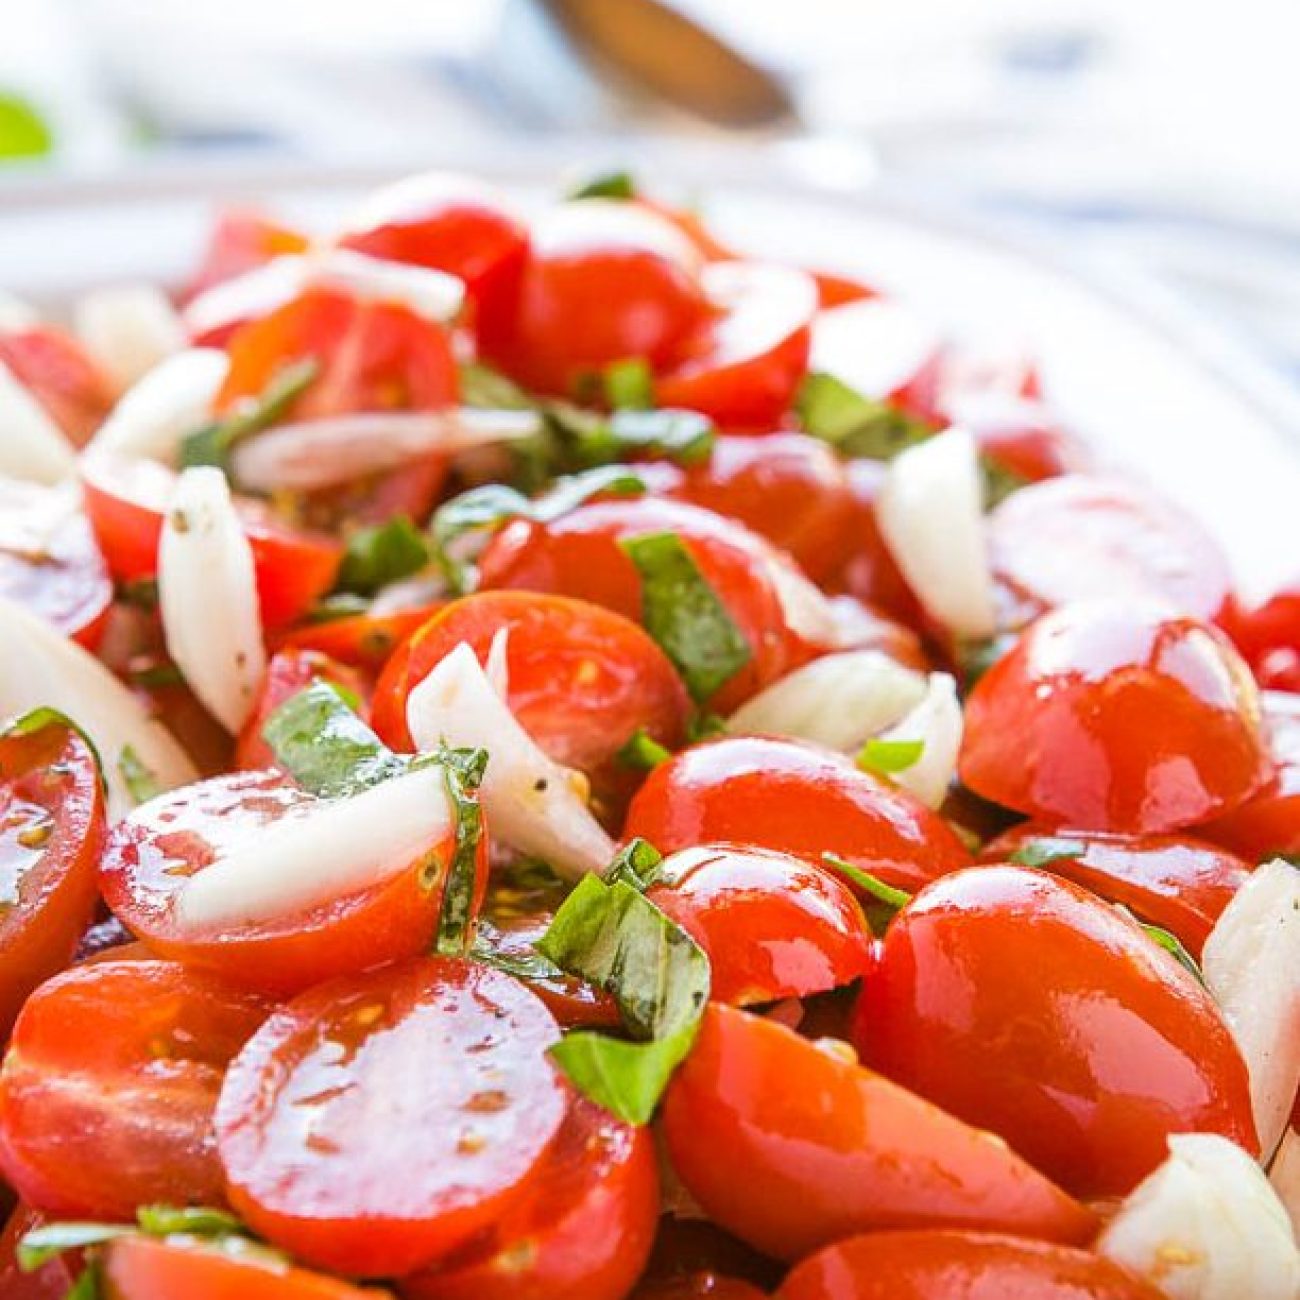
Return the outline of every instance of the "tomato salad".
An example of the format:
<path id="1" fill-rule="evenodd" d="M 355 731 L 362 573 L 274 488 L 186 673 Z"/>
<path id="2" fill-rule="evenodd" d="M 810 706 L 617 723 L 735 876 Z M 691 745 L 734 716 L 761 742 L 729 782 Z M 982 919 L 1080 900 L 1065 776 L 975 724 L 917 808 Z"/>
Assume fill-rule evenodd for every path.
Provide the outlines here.
<path id="1" fill-rule="evenodd" d="M 0 1243 L 0 1293 L 8 1300 L 612 1300 L 1071 1297 L 1292 1300 L 1300 1293 L 1300 613 L 1300 582 L 1256 608 L 1240 600 L 1216 540 L 1155 487 L 1098 462 L 1056 417 L 1030 361 L 946 338 L 894 297 L 825 269 L 754 260 L 617 173 L 528 212 L 471 178 L 428 173 L 380 190 L 331 230 L 300 231 L 252 210 L 223 216 L 187 290 L 98 289 L 67 330 L 8 300 L 0 317 L 0 1164 L 8 1226 Z"/>

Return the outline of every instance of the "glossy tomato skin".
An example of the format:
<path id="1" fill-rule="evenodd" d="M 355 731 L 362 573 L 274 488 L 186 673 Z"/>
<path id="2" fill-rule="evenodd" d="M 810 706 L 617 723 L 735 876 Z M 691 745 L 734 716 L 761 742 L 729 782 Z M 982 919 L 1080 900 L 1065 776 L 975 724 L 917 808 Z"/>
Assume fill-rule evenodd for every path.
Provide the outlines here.
<path id="1" fill-rule="evenodd" d="M 691 747 L 655 768 L 633 801 L 625 827 L 625 836 L 642 836 L 665 853 L 711 843 L 731 843 L 791 854 L 824 869 L 823 852 L 835 853 L 896 886 L 913 890 L 932 878 L 969 864 L 969 855 L 944 821 L 903 791 L 863 771 L 842 755 L 797 741 L 764 737 L 727 737 Z"/>
<path id="2" fill-rule="evenodd" d="M 1296 581 L 1276 592 L 1260 606 L 1238 613 L 1231 626 L 1232 634 L 1262 688 L 1295 693 L 1300 692 L 1300 581 Z"/>
<path id="3" fill-rule="evenodd" d="M 540 1001 L 508 975 L 458 958 L 422 958 L 316 986 L 275 1013 L 238 1056 L 226 1077 L 215 1120 L 232 1205 L 256 1230 L 310 1263 L 357 1277 L 413 1273 L 465 1243 L 521 1202 L 560 1130 L 568 1095 L 544 1050 L 559 1037 L 555 1021 Z M 383 1123 L 361 1122 L 371 1113 L 385 1116 Z"/>
<path id="4" fill-rule="evenodd" d="M 863 975 L 872 937 L 860 907 L 845 884 L 792 855 L 726 845 L 712 845 L 678 851 L 666 858 L 647 897 L 688 932 L 705 951 L 711 966 L 711 998 L 739 1006 L 808 996 L 844 985 Z"/>
<path id="5" fill-rule="evenodd" d="M 55 327 L 43 324 L 16 331 L 0 331 L 0 361 L 35 398 L 75 446 L 84 446 L 107 416 L 115 400 L 112 386 L 80 343 L 71 335 Z"/>
<path id="6" fill-rule="evenodd" d="M 986 799 L 1033 816 L 1090 829 L 1156 834 L 1198 824 L 1241 804 L 1264 785 L 1271 773 L 1255 686 L 1234 648 L 1217 628 L 1152 605 L 1119 600 L 1066 606 L 1038 620 L 978 682 L 967 703 L 960 771 L 963 782 Z"/>
<path id="7" fill-rule="evenodd" d="M 20 1202 L 11 1212 L 0 1238 L 0 1294 L 7 1300 L 65 1300 L 76 1278 L 77 1272 L 72 1255 L 61 1255 L 49 1261 L 33 1272 L 25 1272 L 18 1265 L 16 1254 L 18 1244 L 27 1233 L 43 1225 L 45 1218 Z"/>
<path id="8" fill-rule="evenodd" d="M 716 1003 L 710 1005 L 692 1053 L 668 1086 L 662 1126 L 675 1171 L 712 1219 L 754 1247 L 789 1261 L 847 1235 L 872 1229 L 946 1226 L 1017 1232 L 1054 1241 L 1080 1242 L 1096 1230 L 1093 1215 L 986 1133 L 972 1129 L 889 1080 L 769 1020 Z"/>
<path id="9" fill-rule="evenodd" d="M 237 991 L 170 961 L 105 960 L 71 969 L 47 982 L 30 997 L 17 1021 L 0 1077 L 0 1167 L 28 1204 L 54 1217 L 129 1221 L 140 1204 L 222 1204 L 224 1183 L 211 1132 L 212 1112 L 227 1062 L 264 1019 L 270 1007 L 260 996 Z"/>
<path id="10" fill-rule="evenodd" d="M 257 268 L 277 257 L 297 255 L 307 251 L 309 241 L 304 235 L 259 212 L 249 209 L 227 209 L 217 214 L 203 257 L 187 291 L 186 298 L 192 298 L 213 286 Z"/>
<path id="11" fill-rule="evenodd" d="M 885 935 L 881 960 L 862 994 L 853 1040 L 864 1060 L 960 1117 L 998 1133 L 1018 1152 L 1076 1195 L 1089 1198 L 1124 1195 L 1165 1158 L 1171 1132 L 1218 1132 L 1253 1152 L 1256 1144 L 1245 1065 L 1209 992 L 1131 920 L 1072 883 L 1029 868 L 993 866 L 956 873 L 926 888 L 894 919 Z"/>
<path id="12" fill-rule="evenodd" d="M 798 1264 L 778 1290 L 776 1300 L 945 1300 L 949 1297 L 965 1300 L 1159 1300 L 1161 1292 L 1105 1257 L 1083 1250 L 996 1234 L 943 1231 L 871 1233 L 834 1244 Z"/>

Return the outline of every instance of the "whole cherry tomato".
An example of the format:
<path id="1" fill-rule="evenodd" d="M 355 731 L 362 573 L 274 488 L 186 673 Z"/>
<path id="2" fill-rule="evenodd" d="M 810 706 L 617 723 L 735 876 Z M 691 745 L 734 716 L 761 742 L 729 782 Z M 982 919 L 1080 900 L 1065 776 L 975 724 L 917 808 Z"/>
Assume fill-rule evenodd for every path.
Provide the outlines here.
<path id="1" fill-rule="evenodd" d="M 1272 773 L 1254 683 L 1237 653 L 1218 628 L 1146 603 L 1116 600 L 1066 606 L 1040 618 L 978 682 L 967 702 L 960 770 L 964 783 L 987 799 L 1035 817 L 1088 829 L 1146 833 L 1165 832 L 1200 823 L 1240 805 L 1263 786 Z"/>
<path id="2" fill-rule="evenodd" d="M 1123 1196 L 1165 1158 L 1168 1134 L 1187 1131 L 1220 1133 L 1249 1150 L 1257 1148 L 1246 1070 L 1234 1040 L 1207 990 L 1130 919 L 1072 883 L 1026 867 L 980 867 L 944 877 L 920 892 L 889 924 L 879 964 L 864 987 L 853 1040 L 864 1060 L 963 1119 L 1001 1134 L 1014 1149 L 1074 1194 L 1089 1197 Z"/>
<path id="3" fill-rule="evenodd" d="M 36 399 L 68 438 L 77 446 L 84 446 L 107 416 L 115 401 L 112 386 L 79 342 L 63 330 L 47 325 L 38 325 L 26 329 L 0 332 L 0 361 Z"/>
<path id="4" fill-rule="evenodd" d="M 257 211 L 232 208 L 218 213 L 197 271 L 189 284 L 186 297 L 192 298 L 215 285 L 255 269 L 280 256 L 293 256 L 307 251 L 309 242 L 306 236 Z"/>
<path id="5" fill-rule="evenodd" d="M 422 626 L 441 608 L 441 603 L 411 607 L 380 614 L 360 614 L 302 626 L 287 633 L 280 642 L 281 646 L 315 650 L 338 662 L 377 674 L 384 667 L 396 648 Z"/>

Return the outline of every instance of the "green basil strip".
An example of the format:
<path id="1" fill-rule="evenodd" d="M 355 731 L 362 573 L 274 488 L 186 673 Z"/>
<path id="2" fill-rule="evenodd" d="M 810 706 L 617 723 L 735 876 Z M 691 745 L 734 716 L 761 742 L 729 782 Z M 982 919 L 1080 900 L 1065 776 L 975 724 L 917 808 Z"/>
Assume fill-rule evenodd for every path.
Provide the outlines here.
<path id="1" fill-rule="evenodd" d="M 642 580 L 643 623 L 679 672 L 696 702 L 706 700 L 752 659 L 752 649 L 681 539 L 670 532 L 627 538 L 619 544 L 636 567 Z"/>
<path id="2" fill-rule="evenodd" d="M 463 363 L 459 369 L 459 386 L 460 400 L 464 405 L 481 409 L 529 410 L 535 408 L 535 403 L 525 391 L 502 373 L 479 362 Z"/>
<path id="3" fill-rule="evenodd" d="M 984 454 L 979 458 L 983 483 L 983 499 L 985 511 L 991 510 L 1012 494 L 1030 484 L 1030 480 L 991 456 Z"/>
<path id="4" fill-rule="evenodd" d="M 674 1071 L 689 1053 L 698 1029 L 697 1022 L 665 1038 L 649 1042 L 631 1042 L 588 1031 L 571 1032 L 549 1050 L 552 1058 L 579 1091 L 626 1123 L 640 1126 L 649 1123 Z"/>
<path id="5" fill-rule="evenodd" d="M 796 397 L 795 408 L 806 432 L 827 442 L 844 456 L 888 460 L 929 437 L 935 432 L 931 425 L 884 402 L 865 396 L 833 376 L 823 372 L 813 372 L 805 378 Z"/>
<path id="6" fill-rule="evenodd" d="M 506 950 L 503 933 L 492 921 L 480 918 L 475 928 L 475 936 L 468 953 L 472 959 L 527 981 L 533 981 L 563 978 L 564 972 L 552 962 L 534 949 Z"/>
<path id="7" fill-rule="evenodd" d="M 431 547 L 424 535 L 406 516 L 397 516 L 382 524 L 355 530 L 348 539 L 336 584 L 337 591 L 371 596 L 384 586 L 419 572 L 431 560 Z"/>
<path id="8" fill-rule="evenodd" d="M 15 1257 L 21 1271 L 28 1273 L 38 1270 L 51 1260 L 68 1251 L 98 1246 L 124 1236 L 132 1235 L 136 1230 L 132 1225 L 110 1224 L 87 1222 L 55 1222 L 33 1229 L 24 1235 L 17 1244 Z"/>
<path id="9" fill-rule="evenodd" d="M 655 883 L 664 857 L 652 844 L 640 837 L 634 837 L 615 857 L 605 871 L 602 878 L 609 885 L 621 881 L 643 893 Z"/>
<path id="10" fill-rule="evenodd" d="M 1199 966 L 1178 937 L 1170 931 L 1158 926 L 1139 921 L 1138 923 L 1150 939 L 1169 954 L 1204 987 L 1205 979 Z"/>
<path id="11" fill-rule="evenodd" d="M 161 794 L 163 789 L 154 771 L 146 765 L 132 746 L 126 744 L 121 751 L 118 761 L 118 770 L 126 787 L 132 798 L 138 804 L 146 803 Z"/>
<path id="12" fill-rule="evenodd" d="M 672 757 L 672 752 L 649 735 L 644 727 L 638 727 L 631 737 L 616 753 L 617 760 L 627 766 L 640 770 L 650 770 Z"/>
<path id="13" fill-rule="evenodd" d="M 634 199 L 638 194 L 633 176 L 629 171 L 620 169 L 593 175 L 568 192 L 566 198 L 570 200 L 579 200 L 591 198 L 602 198 L 622 200 Z"/>
<path id="14" fill-rule="evenodd" d="M 890 740 L 872 737 L 863 745 L 856 758 L 857 766 L 869 772 L 887 776 L 893 775 L 910 769 L 920 760 L 924 752 L 924 740 Z"/>
<path id="15" fill-rule="evenodd" d="M 1014 864 L 1034 868 L 1048 867 L 1058 861 L 1082 858 L 1087 853 L 1087 845 L 1083 841 L 1054 837 L 1037 837 L 1027 841 L 1010 854 L 1007 860 Z"/>
<path id="16" fill-rule="evenodd" d="M 606 415 L 564 402 L 551 402 L 544 411 L 554 444 L 551 451 L 555 472 L 594 467 L 638 456 L 662 457 L 687 466 L 707 462 L 716 438 L 716 428 L 707 417 L 692 411 L 669 408 L 651 410 L 623 409 Z"/>
<path id="17" fill-rule="evenodd" d="M 230 1235 L 245 1235 L 247 1230 L 240 1220 L 225 1210 L 204 1206 L 145 1205 L 137 1208 L 137 1222 L 145 1233 L 155 1236 L 165 1236 L 177 1234 L 206 1237 L 222 1237 Z"/>
<path id="18" fill-rule="evenodd" d="M 473 903 L 477 880 L 477 860 L 483 832 L 482 810 L 477 794 L 488 760 L 487 750 L 479 749 L 450 749 L 442 747 L 435 756 L 443 769 L 448 793 L 456 812 L 455 851 L 446 873 L 434 947 L 436 952 L 445 955 L 463 955 L 469 946 L 473 928 Z"/>
<path id="19" fill-rule="evenodd" d="M 823 852 L 821 856 L 824 863 L 841 874 L 851 883 L 873 900 L 871 904 L 864 907 L 868 921 L 874 933 L 881 934 L 895 915 L 911 901 L 912 893 L 889 885 L 872 874 L 831 852 Z"/>
<path id="20" fill-rule="evenodd" d="M 602 376 L 603 395 L 609 406 L 615 410 L 634 410 L 646 411 L 654 409 L 654 384 L 653 373 L 648 362 L 642 358 L 629 358 L 614 362 L 605 367 Z"/>
<path id="21" fill-rule="evenodd" d="M 98 1260 L 91 1259 L 86 1265 L 80 1275 L 66 1293 L 64 1300 L 100 1300 L 103 1294 L 102 1271 Z"/>

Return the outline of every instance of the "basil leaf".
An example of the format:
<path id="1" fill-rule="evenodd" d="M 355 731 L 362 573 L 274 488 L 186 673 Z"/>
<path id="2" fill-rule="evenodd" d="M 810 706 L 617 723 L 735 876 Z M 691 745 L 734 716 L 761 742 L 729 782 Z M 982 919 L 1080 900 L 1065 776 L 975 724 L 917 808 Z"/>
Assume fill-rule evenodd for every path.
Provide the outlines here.
<path id="1" fill-rule="evenodd" d="M 571 1032 L 549 1050 L 551 1057 L 579 1091 L 626 1123 L 640 1126 L 649 1123 L 674 1071 L 690 1052 L 699 1024 L 691 1024 L 666 1038 L 649 1042 L 631 1042 L 588 1031 Z"/>
<path id="2" fill-rule="evenodd" d="M 889 460 L 907 448 L 927 439 L 935 431 L 929 424 L 886 403 L 866 396 L 826 372 L 814 372 L 806 376 L 796 397 L 795 408 L 806 432 L 827 442 L 844 456 Z"/>
<path id="3" fill-rule="evenodd" d="M 1087 851 L 1087 845 L 1081 841 L 1055 837 L 1039 837 L 1028 840 L 1008 856 L 1008 861 L 1014 864 L 1034 868 L 1048 867 L 1058 861 L 1081 858 Z"/>
<path id="4" fill-rule="evenodd" d="M 670 532 L 627 538 L 619 544 L 636 567 L 642 580 L 643 623 L 679 672 L 696 702 L 707 699 L 752 660 L 752 649 L 681 539 Z"/>
<path id="5" fill-rule="evenodd" d="M 488 752 L 482 749 L 450 749 L 444 746 L 436 753 L 436 760 L 443 768 L 448 794 L 456 812 L 455 851 L 446 873 L 434 947 L 435 951 L 444 955 L 463 955 L 470 943 L 473 918 L 473 903 L 477 880 L 477 861 L 483 833 L 482 809 L 477 795 L 488 761 Z"/>
<path id="6" fill-rule="evenodd" d="M 655 883 L 664 857 L 652 844 L 640 837 L 634 837 L 614 858 L 604 873 L 603 880 L 610 885 L 621 881 L 643 893 Z"/>
<path id="7" fill-rule="evenodd" d="M 981 475 L 983 482 L 983 498 L 985 511 L 991 510 L 1005 499 L 1030 483 L 1029 479 L 987 454 L 982 454 L 980 460 Z"/>
<path id="8" fill-rule="evenodd" d="M 418 572 L 428 563 L 431 557 L 430 543 L 405 515 L 398 515 L 379 525 L 358 529 L 348 538 L 335 587 L 341 592 L 372 595 L 382 587 Z"/>
<path id="9" fill-rule="evenodd" d="M 459 369 L 459 386 L 460 400 L 464 405 L 484 409 L 499 409 L 522 410 L 532 409 L 536 405 L 525 391 L 506 376 L 490 367 L 479 362 L 463 363 Z"/>
<path id="10" fill-rule="evenodd" d="M 918 762 L 924 753 L 924 740 L 894 740 L 871 738 L 863 745 L 856 758 L 856 766 L 869 772 L 887 776 L 908 770 Z"/>
<path id="11" fill-rule="evenodd" d="M 136 1229 L 129 1225 L 88 1222 L 56 1222 L 32 1229 L 21 1238 L 16 1247 L 15 1257 L 21 1272 L 30 1273 L 67 1251 L 97 1246 L 133 1233 Z"/>
<path id="12" fill-rule="evenodd" d="M 103 1294 L 102 1281 L 102 1272 L 98 1260 L 89 1260 L 80 1275 L 66 1293 L 64 1300 L 100 1300 Z"/>
<path id="13" fill-rule="evenodd" d="M 687 722 L 687 743 L 693 744 L 727 735 L 728 727 L 726 719 L 717 714 L 709 712 L 696 712 Z"/>
<path id="14" fill-rule="evenodd" d="M 1166 951 L 1204 987 L 1205 979 L 1199 966 L 1178 937 L 1171 932 L 1161 927 L 1139 921 L 1138 923 L 1150 939 Z"/>
<path id="15" fill-rule="evenodd" d="M 823 852 L 821 856 L 824 863 L 843 875 L 851 883 L 868 896 L 874 902 L 864 905 L 864 911 L 872 930 L 877 935 L 881 934 L 895 915 L 911 901 L 912 893 L 889 885 L 872 874 L 831 852 Z"/>
<path id="16" fill-rule="evenodd" d="M 624 200 L 634 199 L 637 194 L 634 178 L 628 170 L 615 170 L 608 172 L 595 174 L 570 191 L 565 197 L 570 200 L 578 200 L 590 198 L 604 198 Z"/>
<path id="17" fill-rule="evenodd" d="M 533 948 L 521 949 L 508 948 L 502 931 L 489 920 L 480 919 L 477 923 L 475 937 L 468 954 L 473 959 L 524 980 L 562 979 L 565 973 L 547 958 Z"/>
<path id="18" fill-rule="evenodd" d="M 651 737 L 644 727 L 638 727 L 631 737 L 616 753 L 617 760 L 627 766 L 642 770 L 650 770 L 672 757 L 672 752 Z"/>
<path id="19" fill-rule="evenodd" d="M 222 1237 L 233 1234 L 246 1235 L 246 1229 L 238 1218 L 226 1211 L 217 1208 L 204 1206 L 175 1206 L 158 1204 L 138 1207 L 136 1215 L 140 1229 L 151 1236 L 166 1236 L 176 1234 L 205 1237 Z"/>
<path id="20" fill-rule="evenodd" d="M 603 395 L 608 405 L 616 410 L 636 410 L 646 411 L 654 409 L 654 396 L 653 373 L 647 361 L 642 358 L 629 358 L 606 365 L 602 377 Z"/>
<path id="21" fill-rule="evenodd" d="M 697 412 L 668 408 L 652 410 L 618 409 L 607 415 L 564 402 L 550 402 L 544 411 L 554 444 L 551 452 L 555 472 L 594 467 L 638 456 L 662 457 L 687 466 L 703 463 L 709 458 L 717 433 L 712 421 Z"/>
<path id="22" fill-rule="evenodd" d="M 145 803 L 162 793 L 162 787 L 155 773 L 141 759 L 133 747 L 127 744 L 121 751 L 118 761 L 118 770 L 133 800 L 138 804 Z"/>

